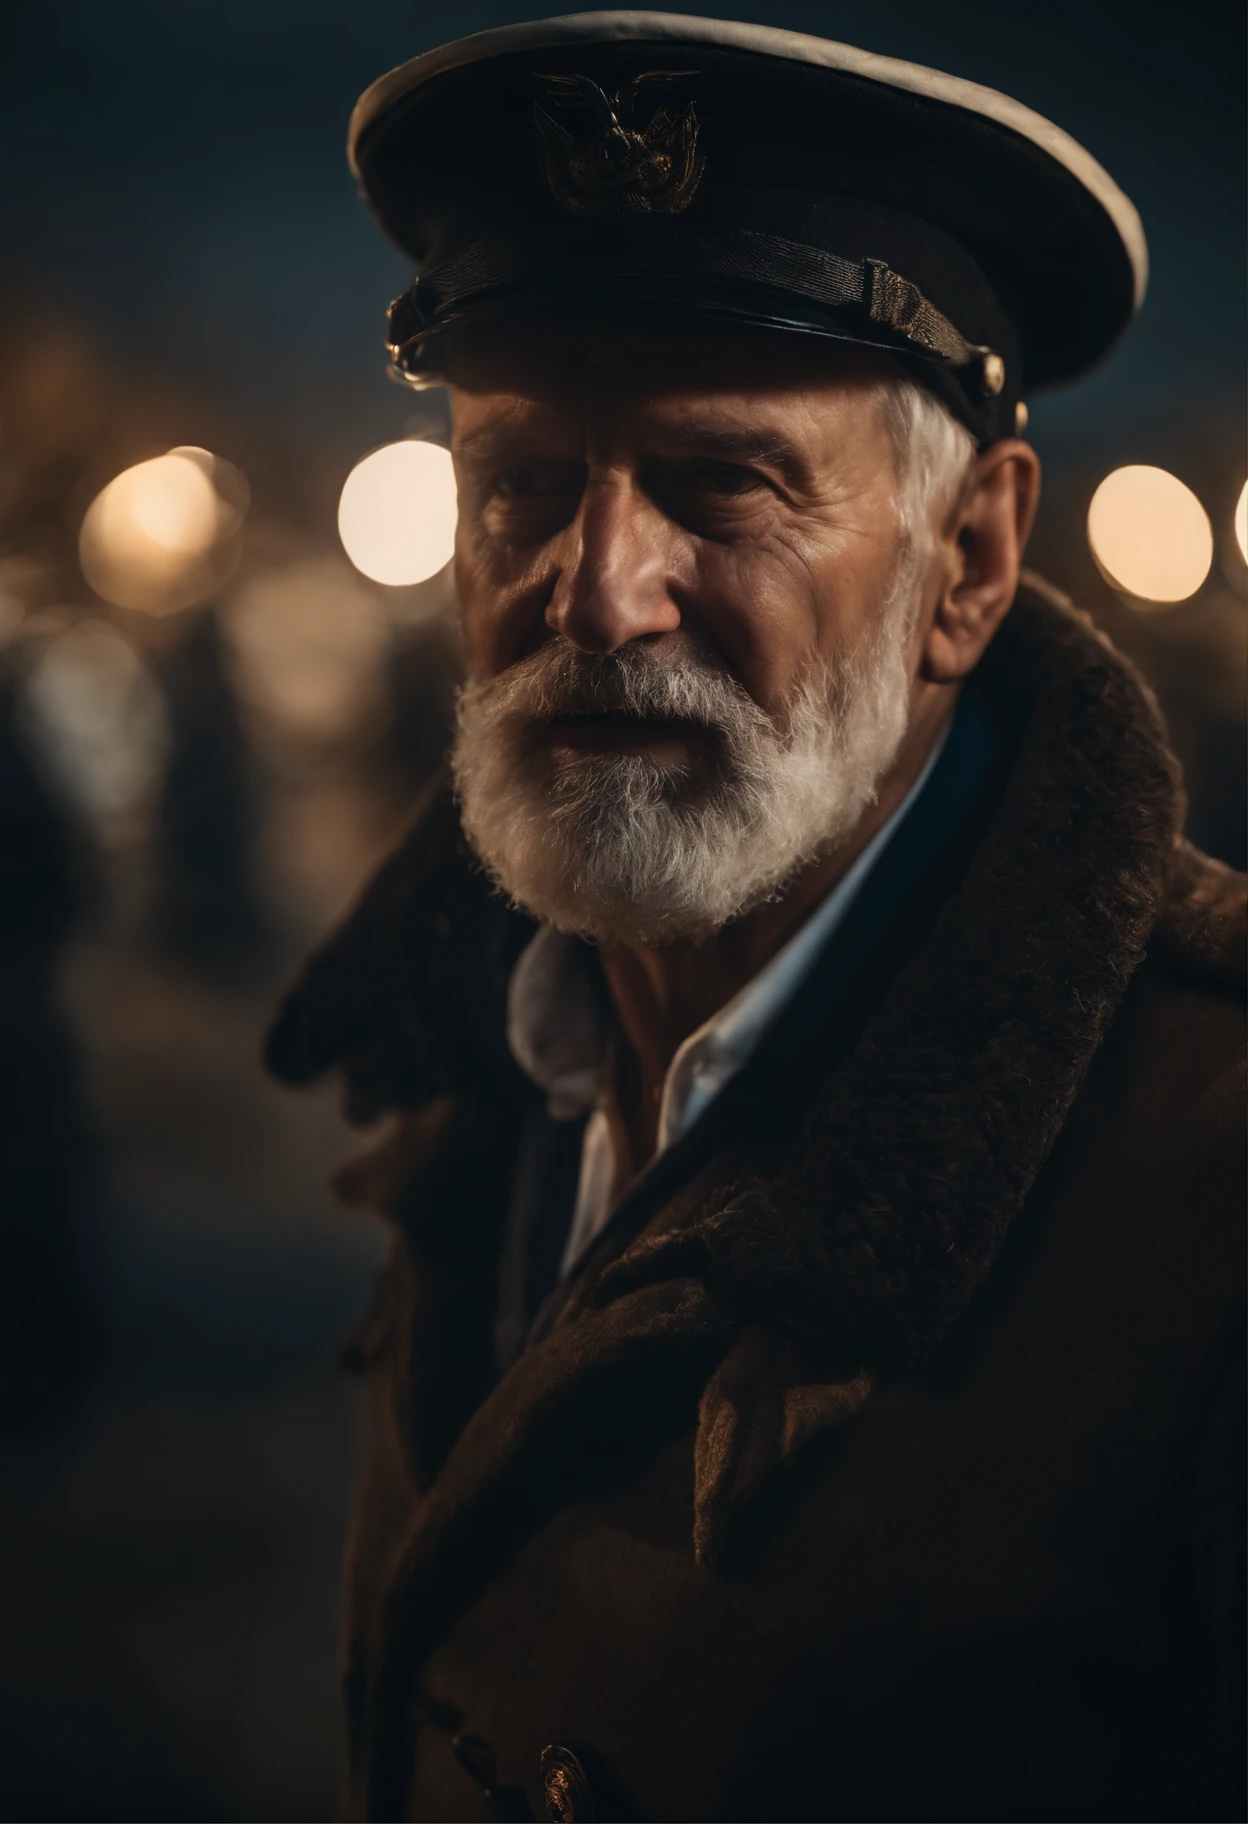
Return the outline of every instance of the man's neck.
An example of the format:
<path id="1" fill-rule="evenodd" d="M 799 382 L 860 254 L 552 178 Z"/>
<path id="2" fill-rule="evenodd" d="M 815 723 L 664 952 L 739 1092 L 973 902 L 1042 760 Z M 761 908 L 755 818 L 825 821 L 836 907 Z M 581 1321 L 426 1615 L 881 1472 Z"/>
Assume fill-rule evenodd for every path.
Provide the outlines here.
<path id="1" fill-rule="evenodd" d="M 901 805 L 920 777 L 954 708 L 956 691 L 926 692 L 916 707 L 906 739 L 877 796 L 848 837 L 800 872 L 780 896 L 703 939 L 679 939 L 665 945 L 603 943 L 600 956 L 620 1035 L 613 1117 L 617 1154 L 626 1153 L 629 1164 L 625 1177 L 640 1169 L 654 1153 L 662 1091 L 669 1066 L 680 1045 L 740 991 L 786 943 L 841 880 Z"/>

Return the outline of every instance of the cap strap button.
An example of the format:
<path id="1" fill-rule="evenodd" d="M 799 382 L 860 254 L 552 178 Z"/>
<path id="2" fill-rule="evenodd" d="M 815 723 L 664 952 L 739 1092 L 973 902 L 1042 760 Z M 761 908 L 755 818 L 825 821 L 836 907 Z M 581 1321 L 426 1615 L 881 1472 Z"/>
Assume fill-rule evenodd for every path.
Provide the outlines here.
<path id="1" fill-rule="evenodd" d="M 1001 355 L 995 351 L 989 350 L 983 354 L 981 374 L 983 390 L 989 397 L 997 397 L 1001 392 L 1005 383 L 1005 364 Z"/>

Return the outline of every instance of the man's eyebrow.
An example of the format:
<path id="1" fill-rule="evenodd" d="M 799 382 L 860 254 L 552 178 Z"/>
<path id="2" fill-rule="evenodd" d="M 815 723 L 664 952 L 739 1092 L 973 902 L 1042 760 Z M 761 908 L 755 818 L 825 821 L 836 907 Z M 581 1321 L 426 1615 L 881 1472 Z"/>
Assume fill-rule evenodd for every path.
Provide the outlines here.
<path id="1" fill-rule="evenodd" d="M 791 470 L 806 470 L 809 460 L 794 444 L 779 433 L 756 428 L 724 426 L 687 421 L 676 421 L 655 427 L 662 442 L 679 446 L 691 454 L 711 455 L 718 459 L 743 463 L 756 462 Z"/>
<path id="2" fill-rule="evenodd" d="M 654 441 L 660 448 L 675 449 L 686 455 L 747 464 L 760 463 L 794 473 L 808 473 L 810 459 L 791 441 L 777 431 L 753 427 L 737 427 L 686 420 L 656 421 L 650 429 Z M 465 461 L 496 460 L 526 450 L 534 435 L 528 427 L 514 421 L 476 426 L 454 441 L 455 455 Z"/>
<path id="3" fill-rule="evenodd" d="M 456 456 L 469 460 L 496 457 L 521 447 L 526 441 L 524 428 L 512 421 L 499 424 L 478 426 L 452 441 Z"/>

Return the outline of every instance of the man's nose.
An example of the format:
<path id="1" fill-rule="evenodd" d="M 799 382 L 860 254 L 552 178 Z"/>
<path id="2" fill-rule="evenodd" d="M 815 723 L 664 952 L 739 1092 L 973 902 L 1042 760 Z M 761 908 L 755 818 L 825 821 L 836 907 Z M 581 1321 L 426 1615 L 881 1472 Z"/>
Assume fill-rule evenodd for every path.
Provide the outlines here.
<path id="1" fill-rule="evenodd" d="M 565 528 L 561 570 L 545 614 L 548 626 L 584 651 L 605 655 L 642 636 L 669 632 L 680 626 L 681 614 L 668 593 L 671 527 L 657 507 L 623 475 L 589 478 L 576 518 Z"/>

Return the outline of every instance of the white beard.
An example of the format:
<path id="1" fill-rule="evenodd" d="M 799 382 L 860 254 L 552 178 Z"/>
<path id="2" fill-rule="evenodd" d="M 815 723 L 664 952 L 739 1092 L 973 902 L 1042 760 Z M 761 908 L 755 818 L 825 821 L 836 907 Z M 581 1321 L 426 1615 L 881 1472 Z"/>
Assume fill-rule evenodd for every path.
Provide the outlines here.
<path id="1" fill-rule="evenodd" d="M 907 657 L 911 621 L 900 576 L 870 638 L 848 659 L 807 674 L 781 722 L 762 710 L 709 649 L 670 663 L 636 642 L 601 657 L 554 639 L 495 679 L 471 682 L 460 692 L 451 758 L 465 834 L 494 881 L 516 904 L 541 922 L 594 939 L 654 943 L 707 935 L 781 892 L 797 871 L 849 835 L 875 797 L 907 730 L 910 684 Z M 691 721 L 711 731 L 707 761 L 679 769 L 633 754 L 591 752 L 556 768 L 534 735 L 555 716 L 605 712 Z"/>

